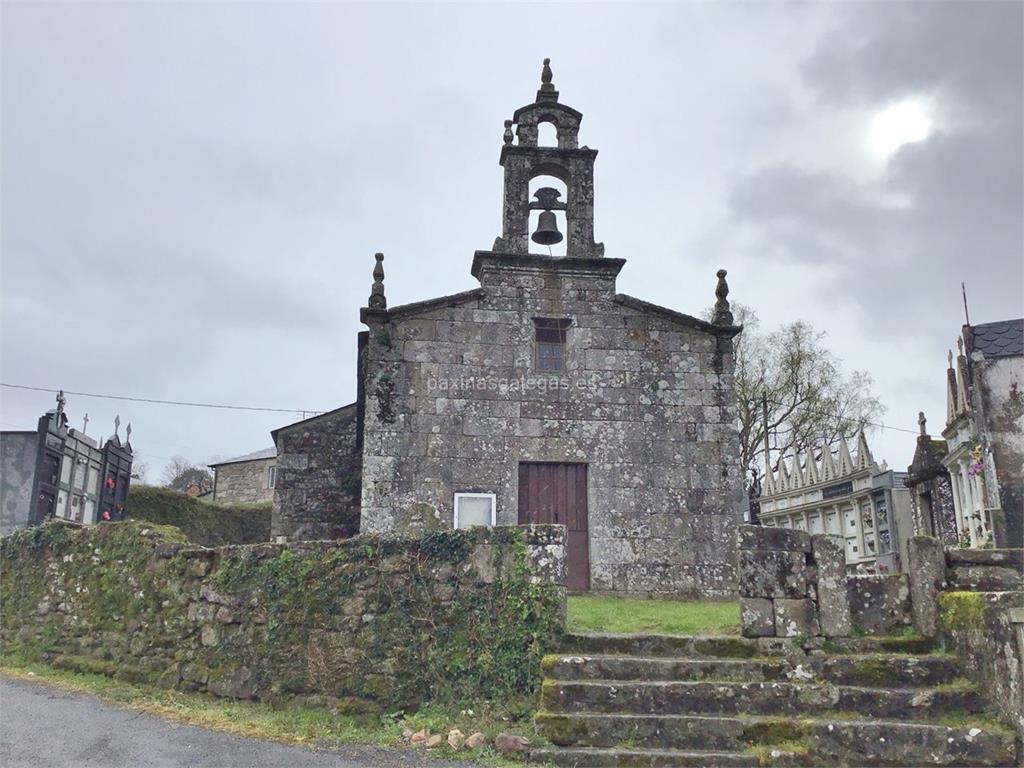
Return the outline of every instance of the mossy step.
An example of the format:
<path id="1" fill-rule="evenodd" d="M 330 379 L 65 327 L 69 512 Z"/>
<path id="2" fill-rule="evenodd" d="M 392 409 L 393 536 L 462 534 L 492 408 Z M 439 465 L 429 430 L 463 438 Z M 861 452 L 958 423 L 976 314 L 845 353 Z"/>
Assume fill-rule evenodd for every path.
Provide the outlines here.
<path id="1" fill-rule="evenodd" d="M 882 720 L 732 716 L 642 715 L 595 713 L 556 713 L 541 711 L 535 717 L 540 732 L 554 744 L 561 747 L 614 748 L 626 743 L 637 749 L 658 750 L 718 750 L 730 752 L 785 743 L 805 745 L 810 765 L 913 766 L 1006 766 L 1018 764 L 1014 732 L 1006 728 L 994 726 L 982 719 L 974 726 L 971 721 L 955 726 Z"/>
<path id="2" fill-rule="evenodd" d="M 927 654 L 940 650 L 938 640 L 914 635 L 849 637 L 843 638 L 812 638 L 801 642 L 796 638 L 769 638 L 755 639 L 738 637 L 649 634 L 569 633 L 563 636 L 559 647 L 551 650 L 564 654 L 616 655 L 695 658 L 743 658 L 800 656 L 805 651 L 820 651 L 832 655 L 893 653 L 898 654 Z"/>
<path id="3" fill-rule="evenodd" d="M 542 662 L 543 674 L 549 678 L 563 680 L 676 680 L 685 681 L 714 680 L 744 682 L 753 682 L 786 679 L 786 675 L 792 673 L 796 665 L 783 658 L 741 659 L 703 658 L 682 658 L 647 656 L 605 655 L 570 655 L 547 655 Z"/>
<path id="4" fill-rule="evenodd" d="M 770 682 L 668 681 L 545 680 L 542 685 L 541 706 L 551 712 L 581 712 L 693 714 L 742 714 L 761 715 L 848 712 L 871 718 L 883 717 L 898 720 L 928 721 L 947 713 L 975 713 L 984 710 L 984 700 L 974 685 L 964 683 L 932 688 L 877 688 L 816 683 Z"/>
<path id="5" fill-rule="evenodd" d="M 871 687 L 899 687 L 934 686 L 953 682 L 961 673 L 960 661 L 955 656 L 948 654 L 906 655 L 873 653 L 842 655 L 815 660 L 812 666 L 818 676 L 822 679 L 836 684 Z"/>
<path id="6" fill-rule="evenodd" d="M 848 685 L 891 687 L 933 686 L 949 682 L 959 675 L 960 666 L 956 657 L 946 654 L 917 655 L 872 654 L 825 657 L 762 657 L 746 659 L 694 658 L 592 654 L 547 655 L 541 663 L 545 677 L 560 680 L 624 680 L 754 682 L 783 681 L 804 682 L 817 681 Z"/>
<path id="7" fill-rule="evenodd" d="M 1019 592 L 1024 586 L 1024 576 L 1021 572 L 1021 566 L 979 566 L 961 565 L 947 569 L 946 578 L 948 589 L 954 591 L 989 592 Z"/>
<path id="8" fill-rule="evenodd" d="M 930 638 L 914 635 L 904 635 L 902 636 L 875 636 L 832 638 L 814 638 L 809 645 L 813 648 L 821 650 L 830 655 L 867 654 L 903 654 L 920 655 L 933 654 L 941 649 L 939 641 L 935 638 Z"/>
<path id="9" fill-rule="evenodd" d="M 650 768 L 689 767 L 712 768 L 756 768 L 759 764 L 757 758 L 748 752 L 725 752 L 669 750 L 649 750 L 626 748 L 555 748 L 536 749 L 530 753 L 530 762 L 546 765 L 565 766 L 572 768 L 605 768 L 606 766 L 628 768 L 643 767 Z"/>
<path id="10" fill-rule="evenodd" d="M 748 658 L 761 655 L 757 641 L 736 637 L 639 634 L 569 633 L 564 636 L 560 649 L 562 653 L 611 654 L 646 656 L 706 657 L 715 658 Z"/>

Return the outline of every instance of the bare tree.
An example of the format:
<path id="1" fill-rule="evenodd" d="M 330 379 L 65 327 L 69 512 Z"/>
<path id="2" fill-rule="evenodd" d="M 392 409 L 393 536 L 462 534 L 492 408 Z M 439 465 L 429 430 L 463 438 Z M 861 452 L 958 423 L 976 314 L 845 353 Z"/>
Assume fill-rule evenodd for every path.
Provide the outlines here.
<path id="1" fill-rule="evenodd" d="M 750 307 L 735 302 L 732 307 L 737 324 L 744 324 L 744 331 L 735 340 L 734 353 L 738 422 L 743 466 L 763 473 L 766 428 L 775 469 L 780 457 L 803 453 L 853 435 L 863 423 L 879 419 L 885 409 L 872 390 L 873 381 L 867 371 L 842 372 L 840 360 L 825 346 L 825 334 L 804 321 L 794 321 L 769 334 L 758 333 L 759 319 Z M 763 414 L 767 402 L 767 423 Z"/>
<path id="2" fill-rule="evenodd" d="M 162 477 L 164 485 L 181 492 L 186 492 L 192 487 L 197 494 L 207 493 L 213 489 L 213 475 L 206 468 L 196 465 L 180 456 L 175 456 L 165 468 Z"/>

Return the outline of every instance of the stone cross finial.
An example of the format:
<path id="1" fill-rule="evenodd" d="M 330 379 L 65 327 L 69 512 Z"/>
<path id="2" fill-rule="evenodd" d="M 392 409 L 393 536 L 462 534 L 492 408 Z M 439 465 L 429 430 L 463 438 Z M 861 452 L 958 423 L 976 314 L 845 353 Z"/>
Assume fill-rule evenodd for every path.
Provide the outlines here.
<path id="1" fill-rule="evenodd" d="M 921 435 L 927 435 L 926 422 L 926 418 L 924 412 L 920 410 L 918 418 L 918 422 Z"/>
<path id="2" fill-rule="evenodd" d="M 542 82 L 540 90 L 543 91 L 554 91 L 554 86 L 552 82 L 553 74 L 550 65 L 550 58 L 544 58 L 543 63 L 541 82 Z"/>
<path id="3" fill-rule="evenodd" d="M 384 291 L 384 273 L 383 264 L 384 254 L 377 252 L 375 256 L 376 263 L 373 272 L 373 283 L 370 296 L 368 300 L 368 307 L 372 309 L 387 309 L 387 303 Z"/>
<path id="4" fill-rule="evenodd" d="M 61 389 L 56 396 L 57 408 L 57 414 L 63 414 L 66 403 L 66 397 Z"/>
<path id="5" fill-rule="evenodd" d="M 505 145 L 511 145 L 513 142 L 513 133 L 511 128 L 513 124 L 513 120 L 504 120 L 504 133 L 503 140 Z"/>
<path id="6" fill-rule="evenodd" d="M 89 421 L 89 417 L 87 412 L 83 418 L 83 428 L 82 433 L 85 434 L 87 433 L 87 426 Z"/>
<path id="7" fill-rule="evenodd" d="M 729 293 L 729 289 L 726 279 L 727 271 L 721 268 L 717 273 L 718 281 L 715 293 L 717 299 L 714 310 L 714 314 L 712 322 L 716 325 L 731 326 L 734 320 L 727 297 Z"/>

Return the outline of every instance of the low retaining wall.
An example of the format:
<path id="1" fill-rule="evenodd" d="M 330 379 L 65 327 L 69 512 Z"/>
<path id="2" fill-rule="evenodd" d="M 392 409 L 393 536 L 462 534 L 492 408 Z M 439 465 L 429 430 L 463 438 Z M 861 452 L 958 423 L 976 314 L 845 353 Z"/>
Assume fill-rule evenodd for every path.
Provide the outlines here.
<path id="1" fill-rule="evenodd" d="M 738 531 L 739 553 L 739 580 L 742 634 L 748 637 L 843 637 L 855 634 L 889 634 L 911 624 L 910 588 L 905 574 L 847 576 L 844 544 L 840 537 L 809 534 L 803 531 L 759 526 L 740 526 Z"/>
<path id="2" fill-rule="evenodd" d="M 353 697 L 391 707 L 413 707 L 428 699 L 462 700 L 530 693 L 539 684 L 541 651 L 562 629 L 564 618 L 565 530 L 561 525 L 445 531 L 414 540 L 364 536 L 346 540 L 254 545 L 204 549 L 190 545 L 176 529 L 130 521 L 76 529 L 58 523 L 27 529 L 0 540 L 0 556 L 4 589 L 0 610 L 0 638 L 4 651 L 119 677 L 237 698 L 303 697 L 319 701 Z"/>
<path id="3" fill-rule="evenodd" d="M 972 680 L 978 681 L 1002 718 L 1015 727 L 1024 739 L 1024 580 L 1024 549 L 952 549 L 944 551 L 940 542 L 930 537 L 915 537 L 910 540 L 909 556 L 915 627 L 921 634 L 941 637 L 947 649 L 955 652 Z"/>

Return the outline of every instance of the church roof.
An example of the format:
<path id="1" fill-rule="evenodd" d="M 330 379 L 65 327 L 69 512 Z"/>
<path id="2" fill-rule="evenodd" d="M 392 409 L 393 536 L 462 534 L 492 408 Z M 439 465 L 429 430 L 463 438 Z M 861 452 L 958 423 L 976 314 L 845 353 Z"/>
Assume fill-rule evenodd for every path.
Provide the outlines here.
<path id="1" fill-rule="evenodd" d="M 972 342 L 972 351 L 979 351 L 987 358 L 1019 356 L 1024 355 L 1024 319 L 1014 319 L 971 326 Z"/>

